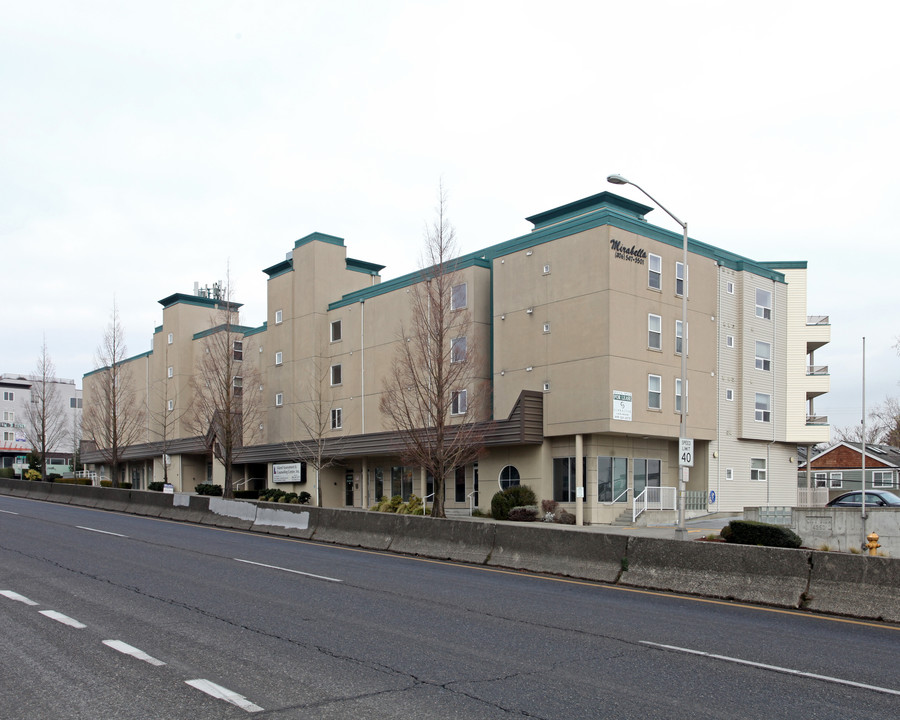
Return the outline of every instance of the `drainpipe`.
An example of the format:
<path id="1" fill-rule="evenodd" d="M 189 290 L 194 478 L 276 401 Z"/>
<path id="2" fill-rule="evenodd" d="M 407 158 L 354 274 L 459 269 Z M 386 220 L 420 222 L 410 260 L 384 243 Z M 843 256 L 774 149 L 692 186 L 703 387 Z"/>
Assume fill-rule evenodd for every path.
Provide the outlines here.
<path id="1" fill-rule="evenodd" d="M 576 525 L 581 527 L 584 523 L 584 483 L 583 450 L 583 434 L 576 434 L 575 439 L 576 481 Z"/>

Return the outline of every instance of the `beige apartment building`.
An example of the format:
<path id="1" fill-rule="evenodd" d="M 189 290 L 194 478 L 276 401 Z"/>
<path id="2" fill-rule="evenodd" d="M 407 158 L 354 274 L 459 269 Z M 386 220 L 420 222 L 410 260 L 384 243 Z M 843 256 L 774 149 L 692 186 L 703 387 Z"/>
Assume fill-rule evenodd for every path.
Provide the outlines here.
<path id="1" fill-rule="evenodd" d="M 609 523 L 648 507 L 639 521 L 650 521 L 675 507 L 681 402 L 686 402 L 686 435 L 694 440 L 695 458 L 686 486 L 689 514 L 739 510 L 748 505 L 797 505 L 797 446 L 828 441 L 828 422 L 814 413 L 814 399 L 829 390 L 827 367 L 814 365 L 814 353 L 830 340 L 827 317 L 806 317 L 806 262 L 760 262 L 690 239 L 687 271 L 682 266 L 682 236 L 646 222 L 651 208 L 607 191 L 530 217 L 533 232 L 458 258 L 453 301 L 471 316 L 470 343 L 484 350 L 474 361 L 473 387 L 461 388 L 452 412 L 466 414 L 466 394 L 488 387 L 490 420 L 485 427 L 485 452 L 474 462 L 445 480 L 447 512 L 489 508 L 492 494 L 514 483 L 531 485 L 540 499 L 554 499 L 589 523 Z M 331 423 L 323 435 L 341 459 L 318 476 L 323 506 L 370 507 L 381 495 L 430 496 L 434 485 L 421 469 L 404 464 L 399 439 L 378 407 L 410 309 L 410 293 L 424 277 L 416 273 L 381 282 L 381 265 L 349 258 L 342 238 L 315 233 L 299 240 L 284 260 L 263 270 L 268 279 L 267 316 L 262 326 L 240 326 L 237 303 L 231 304 L 235 351 L 260 392 L 259 417 L 235 459 L 236 488 L 273 486 L 316 494 L 314 475 L 298 459 L 297 445 L 308 434 L 299 411 L 316 398 L 327 406 Z M 211 290 L 163 298 L 163 322 L 154 332 L 152 350 L 126 362 L 140 389 L 146 431 L 141 441 L 126 449 L 124 477 L 140 488 L 161 477 L 164 461 L 175 490 L 190 491 L 198 482 L 221 482 L 223 468 L 211 455 L 206 439 L 184 421 L 205 339 L 222 330 L 222 300 Z M 84 407 L 91 403 L 93 381 L 104 369 L 84 376 Z M 686 393 L 681 388 L 681 352 L 687 352 Z M 682 327 L 682 295 L 688 295 L 686 327 Z M 102 466 L 100 453 L 85 455 Z"/>

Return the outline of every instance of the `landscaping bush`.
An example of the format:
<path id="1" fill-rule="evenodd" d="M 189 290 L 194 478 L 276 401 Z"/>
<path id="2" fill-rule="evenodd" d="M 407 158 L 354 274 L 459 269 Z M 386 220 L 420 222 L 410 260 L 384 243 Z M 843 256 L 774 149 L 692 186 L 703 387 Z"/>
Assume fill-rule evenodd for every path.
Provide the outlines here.
<path id="1" fill-rule="evenodd" d="M 199 495 L 216 496 L 222 496 L 223 492 L 223 489 L 221 485 L 206 483 L 196 484 L 194 491 Z"/>
<path id="2" fill-rule="evenodd" d="M 48 482 L 53 482 L 58 480 L 62 478 L 62 475 L 59 473 L 49 473 L 47 477 Z"/>
<path id="3" fill-rule="evenodd" d="M 509 514 L 512 509 L 516 507 L 527 506 L 537 506 L 537 500 L 533 491 L 528 486 L 520 485 L 518 486 L 512 486 L 496 493 L 492 498 L 491 503 L 491 516 L 496 520 L 505 520 L 509 519 Z"/>
<path id="4" fill-rule="evenodd" d="M 369 508 L 374 511 L 402 514 L 424 515 L 424 508 L 422 499 L 412 493 L 407 502 L 403 502 L 402 498 L 399 494 L 394 496 L 389 499 L 384 495 L 377 504 Z"/>
<path id="5" fill-rule="evenodd" d="M 148 483 L 148 490 L 152 491 L 161 492 L 164 488 L 165 483 L 161 481 L 153 481 Z"/>
<path id="6" fill-rule="evenodd" d="M 541 501 L 542 520 L 545 522 L 554 522 L 556 518 L 556 514 L 558 509 L 558 501 L 546 499 Z"/>
<path id="7" fill-rule="evenodd" d="M 510 521 L 521 522 L 533 522 L 537 520 L 538 516 L 537 508 L 533 506 L 518 506 L 512 508 L 509 512 L 508 518 Z"/>
<path id="8" fill-rule="evenodd" d="M 120 489 L 131 489 L 133 483 L 129 482 L 122 482 L 118 485 Z M 100 483 L 101 487 L 105 487 L 109 488 L 112 487 L 112 481 L 108 480 L 101 480 Z"/>
<path id="9" fill-rule="evenodd" d="M 27 469 L 24 473 L 24 479 L 31 481 L 38 481 L 42 479 L 41 473 L 36 470 L 32 469 Z"/>
<path id="10" fill-rule="evenodd" d="M 0 478 L 13 479 L 14 475 L 14 468 L 10 467 L 0 468 Z"/>
<path id="11" fill-rule="evenodd" d="M 248 499 L 255 500 L 259 498 L 260 494 L 260 490 L 238 490 L 233 493 L 235 499 Z"/>
<path id="12" fill-rule="evenodd" d="M 312 497 L 310 493 L 306 491 L 299 492 L 299 504 L 303 504 L 305 505 L 310 503 Z"/>
<path id="13" fill-rule="evenodd" d="M 721 532 L 722 537 L 729 543 L 766 546 L 771 547 L 799 548 L 802 543 L 801 538 L 787 527 L 758 522 L 741 520 L 732 520 Z"/>
<path id="14" fill-rule="evenodd" d="M 88 478 L 62 478 L 54 480 L 58 484 L 88 485 L 91 485 L 91 480 Z"/>

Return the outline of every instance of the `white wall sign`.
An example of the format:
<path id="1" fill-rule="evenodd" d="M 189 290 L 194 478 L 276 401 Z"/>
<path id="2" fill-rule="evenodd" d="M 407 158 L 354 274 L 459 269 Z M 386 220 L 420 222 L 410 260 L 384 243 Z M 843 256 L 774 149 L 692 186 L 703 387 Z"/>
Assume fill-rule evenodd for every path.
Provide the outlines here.
<path id="1" fill-rule="evenodd" d="M 273 483 L 299 483 L 303 481 L 302 468 L 302 463 L 294 463 L 290 464 L 273 464 Z"/>
<path id="2" fill-rule="evenodd" d="M 682 467 L 693 467 L 694 463 L 694 440 L 687 438 L 680 438 L 679 465 Z"/>
<path id="3" fill-rule="evenodd" d="M 632 421 L 632 393 L 624 391 L 614 391 L 613 396 L 613 420 Z"/>

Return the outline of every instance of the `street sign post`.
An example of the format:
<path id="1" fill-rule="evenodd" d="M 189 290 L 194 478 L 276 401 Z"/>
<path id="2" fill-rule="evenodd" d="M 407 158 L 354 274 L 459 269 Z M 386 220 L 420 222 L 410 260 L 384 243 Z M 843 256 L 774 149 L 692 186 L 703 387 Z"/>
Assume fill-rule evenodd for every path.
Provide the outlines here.
<path id="1" fill-rule="evenodd" d="M 679 461 L 679 467 L 694 467 L 694 440 L 687 438 L 680 438 Z"/>

